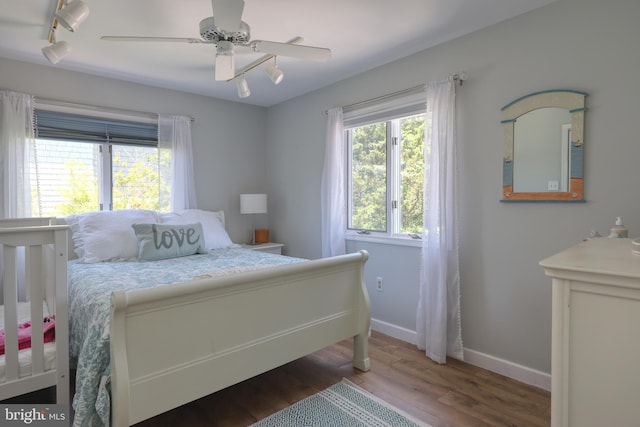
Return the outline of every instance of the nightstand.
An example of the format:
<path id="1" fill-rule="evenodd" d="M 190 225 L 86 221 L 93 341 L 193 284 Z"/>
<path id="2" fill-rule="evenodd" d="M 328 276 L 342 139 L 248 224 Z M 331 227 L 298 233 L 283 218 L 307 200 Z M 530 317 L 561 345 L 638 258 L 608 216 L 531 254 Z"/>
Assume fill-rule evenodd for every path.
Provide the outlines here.
<path id="1" fill-rule="evenodd" d="M 242 248 L 253 250 L 270 253 L 277 254 L 282 254 L 282 249 L 284 246 L 284 244 L 278 243 L 268 242 L 270 243 L 257 244 L 253 245 L 249 244 L 242 244 Z"/>

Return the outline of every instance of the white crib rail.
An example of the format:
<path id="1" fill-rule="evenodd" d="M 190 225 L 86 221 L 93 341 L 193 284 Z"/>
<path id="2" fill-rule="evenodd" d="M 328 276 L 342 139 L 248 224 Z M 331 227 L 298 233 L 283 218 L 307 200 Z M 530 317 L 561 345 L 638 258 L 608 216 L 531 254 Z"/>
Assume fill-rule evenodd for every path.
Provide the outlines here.
<path id="1" fill-rule="evenodd" d="M 56 384 L 57 403 L 69 403 L 69 397 L 67 262 L 68 257 L 67 236 L 69 227 L 61 225 L 48 226 L 48 219 L 42 218 L 19 220 L 0 220 L 0 246 L 2 250 L 2 280 L 4 303 L 5 347 L 5 382 L 0 384 L 0 400 L 51 386 Z M 30 310 L 32 323 L 31 350 L 31 371 L 26 375 L 20 372 L 18 340 L 18 300 L 19 288 L 24 284 L 26 291 L 27 301 L 30 301 Z M 56 316 L 56 370 L 45 371 L 45 361 L 43 323 L 43 301 L 47 301 L 49 311 Z"/>

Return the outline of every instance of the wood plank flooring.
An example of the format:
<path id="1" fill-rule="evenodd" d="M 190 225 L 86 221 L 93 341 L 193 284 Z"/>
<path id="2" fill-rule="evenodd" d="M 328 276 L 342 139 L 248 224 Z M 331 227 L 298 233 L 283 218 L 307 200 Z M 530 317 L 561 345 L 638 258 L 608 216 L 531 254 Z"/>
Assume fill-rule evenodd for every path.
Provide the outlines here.
<path id="1" fill-rule="evenodd" d="M 474 366 L 455 360 L 449 360 L 445 366 L 434 363 L 413 345 L 373 331 L 370 341 L 371 370 L 365 373 L 354 369 L 351 364 L 352 344 L 350 340 L 342 342 L 263 374 L 140 423 L 136 427 L 244 427 L 336 383 L 345 377 L 377 396 L 434 427 L 481 427 L 486 426 L 533 427 L 550 425 L 550 393 Z M 11 399 L 15 403 L 44 403 L 36 397 Z"/>
<path id="2" fill-rule="evenodd" d="M 293 362 L 138 424 L 137 427 L 169 426 L 174 427 L 231 427 L 246 426 L 338 382 L 341 378 L 345 377 L 382 399 L 435 427 L 454 426 L 498 426 L 521 427 L 550 425 L 550 393 L 474 366 L 455 360 L 449 360 L 445 366 L 434 363 L 412 344 L 373 332 L 370 342 L 371 371 L 363 373 L 351 366 L 352 341 L 345 341 Z"/>

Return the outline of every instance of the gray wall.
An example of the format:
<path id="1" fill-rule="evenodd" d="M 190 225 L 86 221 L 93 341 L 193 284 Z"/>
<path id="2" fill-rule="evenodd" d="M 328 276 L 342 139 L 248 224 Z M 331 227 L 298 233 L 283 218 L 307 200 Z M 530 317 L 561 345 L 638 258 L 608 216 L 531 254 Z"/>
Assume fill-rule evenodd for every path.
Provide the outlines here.
<path id="1" fill-rule="evenodd" d="M 559 0 L 559 2 L 270 108 L 267 117 L 268 193 L 277 201 L 269 217 L 276 239 L 285 243 L 289 254 L 311 258 L 320 257 L 320 182 L 324 151 L 324 110 L 334 106 L 346 105 L 421 84 L 465 70 L 470 78 L 457 92 L 458 136 L 460 146 L 462 326 L 464 347 L 544 372 L 550 372 L 551 283 L 537 262 L 584 239 L 593 228 L 606 235 L 618 215 L 622 217 L 632 236 L 640 236 L 640 207 L 638 194 L 640 147 L 637 134 L 640 56 L 638 52 L 640 4 L 637 0 Z M 587 91 L 585 174 L 585 204 L 538 203 L 500 204 L 502 143 L 501 107 L 519 97 L 532 92 L 557 88 Z M 415 309 L 418 290 L 419 249 L 357 242 L 351 248 L 367 247 L 372 254 L 366 270 L 374 318 L 415 331 Z M 385 293 L 373 291 L 376 276 L 385 277 Z"/>
<path id="2" fill-rule="evenodd" d="M 243 193 L 266 192 L 266 166 L 264 161 L 265 153 L 266 112 L 264 108 L 130 83 L 62 70 L 54 67 L 29 64 L 0 58 L 0 89 L 10 90 L 27 93 L 43 98 L 83 104 L 154 113 L 187 115 L 195 118 L 192 131 L 197 198 L 199 207 L 205 209 L 224 209 L 227 215 L 227 224 L 230 235 L 234 241 L 246 241 L 250 233 L 251 219 L 239 215 L 239 195 Z M 266 218 L 255 217 L 256 224 L 266 225 Z"/>

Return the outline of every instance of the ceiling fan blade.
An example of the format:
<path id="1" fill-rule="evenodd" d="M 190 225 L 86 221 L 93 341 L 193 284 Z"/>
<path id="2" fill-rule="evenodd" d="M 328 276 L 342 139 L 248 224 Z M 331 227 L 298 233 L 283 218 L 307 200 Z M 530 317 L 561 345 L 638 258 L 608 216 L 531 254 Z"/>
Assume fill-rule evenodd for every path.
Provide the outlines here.
<path id="1" fill-rule="evenodd" d="M 186 38 L 164 37 L 155 37 L 133 36 L 102 36 L 101 40 L 114 41 L 139 42 L 167 42 L 190 43 L 211 43 L 215 44 L 215 42 L 194 38 Z"/>
<path id="2" fill-rule="evenodd" d="M 225 31 L 230 32 L 235 32 L 239 30 L 244 6 L 244 0 L 212 0 L 213 13 L 216 26 Z"/>
<path id="3" fill-rule="evenodd" d="M 248 43 L 253 52 L 270 54 L 274 55 L 292 57 L 317 61 L 328 61 L 331 57 L 331 50 L 326 48 L 275 42 L 258 40 Z"/>
<path id="4" fill-rule="evenodd" d="M 46 24 L 35 22 L 24 21 L 9 19 L 2 18 L 1 20 L 0 18 L 0 26 L 4 26 L 27 27 L 44 27 L 47 25 Z"/>

